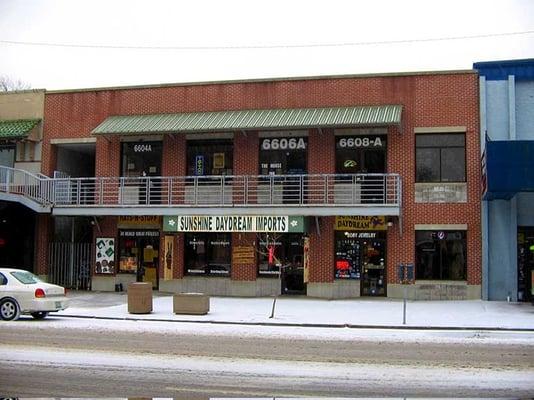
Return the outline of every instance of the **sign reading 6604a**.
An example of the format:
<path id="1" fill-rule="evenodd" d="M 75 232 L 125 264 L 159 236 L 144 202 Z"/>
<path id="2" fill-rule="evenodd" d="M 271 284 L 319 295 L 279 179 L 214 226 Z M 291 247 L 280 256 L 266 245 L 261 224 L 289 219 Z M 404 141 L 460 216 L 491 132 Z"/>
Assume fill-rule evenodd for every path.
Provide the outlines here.
<path id="1" fill-rule="evenodd" d="M 339 138 L 338 145 L 341 148 L 351 148 L 372 147 L 383 147 L 384 143 L 381 137 L 377 136 L 372 136 L 370 137 L 364 136 L 360 137 Z"/>
<path id="2" fill-rule="evenodd" d="M 261 146 L 262 150 L 295 150 L 306 149 L 306 142 L 304 138 L 300 137 L 301 138 L 269 138 L 263 139 Z"/>

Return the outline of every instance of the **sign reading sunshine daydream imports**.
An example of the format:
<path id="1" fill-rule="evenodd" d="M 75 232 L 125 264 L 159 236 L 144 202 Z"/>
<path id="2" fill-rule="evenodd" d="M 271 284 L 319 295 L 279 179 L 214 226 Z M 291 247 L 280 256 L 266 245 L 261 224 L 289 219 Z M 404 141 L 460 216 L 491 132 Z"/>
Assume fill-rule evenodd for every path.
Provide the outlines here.
<path id="1" fill-rule="evenodd" d="M 165 216 L 163 226 L 164 232 L 287 232 L 304 233 L 304 217 L 300 216 Z"/>

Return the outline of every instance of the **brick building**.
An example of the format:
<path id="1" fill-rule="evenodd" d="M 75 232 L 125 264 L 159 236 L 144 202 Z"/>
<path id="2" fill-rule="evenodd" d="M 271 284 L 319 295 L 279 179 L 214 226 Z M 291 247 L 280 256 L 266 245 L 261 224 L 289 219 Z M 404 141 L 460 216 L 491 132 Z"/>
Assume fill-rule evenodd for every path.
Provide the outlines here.
<path id="1" fill-rule="evenodd" d="M 285 293 L 331 298 L 367 296 L 401 297 L 406 284 L 410 298 L 431 299 L 468 299 L 481 297 L 480 186 L 480 158 L 478 77 L 475 71 L 438 72 L 202 83 L 46 92 L 42 156 L 43 174 L 55 177 L 50 212 L 41 214 L 38 223 L 37 272 L 50 275 L 55 255 L 45 244 L 64 241 L 88 243 L 93 290 L 113 290 L 134 280 L 150 281 L 161 291 L 201 291 L 209 294 L 255 296 Z M 415 269 L 407 268 L 399 275 L 399 264 L 415 265 Z"/>

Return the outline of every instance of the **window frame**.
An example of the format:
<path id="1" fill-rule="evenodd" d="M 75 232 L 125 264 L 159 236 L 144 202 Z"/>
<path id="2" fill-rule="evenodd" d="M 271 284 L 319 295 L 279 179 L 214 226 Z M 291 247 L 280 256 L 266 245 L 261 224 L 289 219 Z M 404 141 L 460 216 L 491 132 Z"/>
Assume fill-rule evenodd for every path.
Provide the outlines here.
<path id="1" fill-rule="evenodd" d="M 415 134 L 415 144 L 414 142 L 415 149 L 414 153 L 415 157 L 415 183 L 463 183 L 467 182 L 467 149 L 466 132 L 452 132 L 450 133 L 419 133 Z M 463 149 L 463 180 L 444 180 L 443 176 L 444 174 L 443 151 L 447 149 Z M 437 150 L 439 159 L 438 164 L 439 175 L 437 179 L 421 179 L 419 176 L 418 150 L 428 149 Z M 462 137 L 463 141 L 463 146 L 455 145 L 440 144 L 428 146 L 418 145 L 418 138 L 427 137 L 431 137 Z"/>

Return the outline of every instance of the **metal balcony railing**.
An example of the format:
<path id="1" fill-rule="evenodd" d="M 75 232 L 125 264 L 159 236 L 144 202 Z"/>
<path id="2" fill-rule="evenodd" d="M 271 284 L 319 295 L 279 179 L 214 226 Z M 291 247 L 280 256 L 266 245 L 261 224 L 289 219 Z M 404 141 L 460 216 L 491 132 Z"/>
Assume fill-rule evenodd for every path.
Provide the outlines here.
<path id="1" fill-rule="evenodd" d="M 287 206 L 376 206 L 400 207 L 401 197 L 401 183 L 399 174 L 360 174 L 262 175 L 159 177 L 106 177 L 84 178 L 45 178 L 22 171 L 0 166 L 0 191 L 25 196 L 42 205 L 51 205 L 55 207 L 111 207 L 126 206 L 149 207 L 180 207 L 213 206 L 225 207 L 254 206 L 280 207 Z"/>

